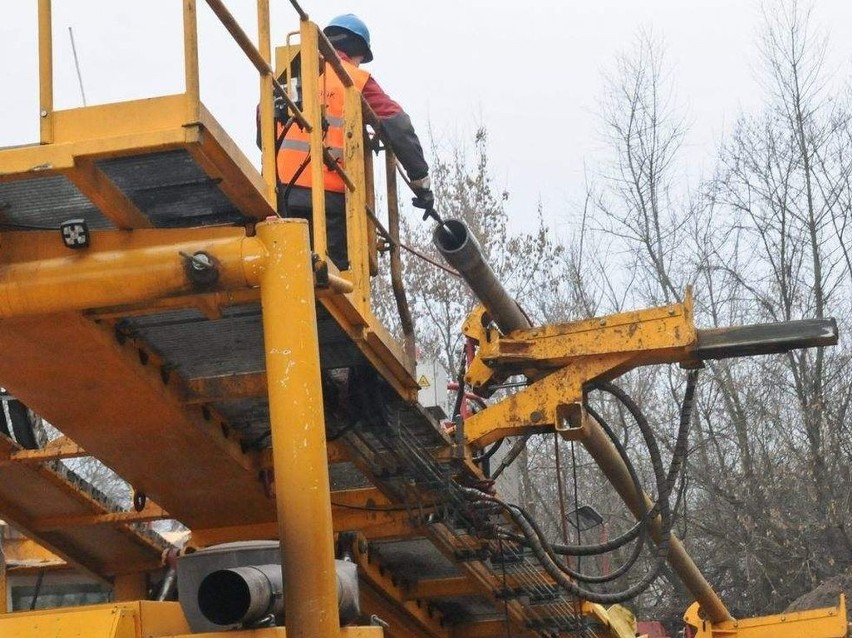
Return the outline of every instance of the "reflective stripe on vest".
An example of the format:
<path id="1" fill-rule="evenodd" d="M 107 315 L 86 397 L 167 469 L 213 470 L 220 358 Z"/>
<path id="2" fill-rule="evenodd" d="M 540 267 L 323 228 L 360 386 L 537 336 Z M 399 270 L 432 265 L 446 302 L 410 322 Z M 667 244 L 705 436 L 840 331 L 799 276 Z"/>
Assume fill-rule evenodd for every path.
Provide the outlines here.
<path id="1" fill-rule="evenodd" d="M 344 152 L 344 86 L 332 68 L 327 63 L 320 79 L 320 99 L 325 105 L 326 119 L 328 126 L 325 136 L 325 144 L 329 149 L 331 156 L 342 165 Z M 300 167 L 310 154 L 310 134 L 303 131 L 295 122 L 289 129 L 280 146 L 277 158 L 277 171 L 279 181 L 285 184 L 293 180 Z M 335 192 L 345 192 L 345 185 L 339 174 L 323 165 L 324 186 L 325 190 Z M 369 73 L 344 60 L 342 64 L 353 80 L 355 88 L 360 92 L 370 77 Z M 312 184 L 310 164 L 295 178 L 294 185 L 309 188 Z M 278 136 L 282 130 L 282 124 L 278 124 Z"/>

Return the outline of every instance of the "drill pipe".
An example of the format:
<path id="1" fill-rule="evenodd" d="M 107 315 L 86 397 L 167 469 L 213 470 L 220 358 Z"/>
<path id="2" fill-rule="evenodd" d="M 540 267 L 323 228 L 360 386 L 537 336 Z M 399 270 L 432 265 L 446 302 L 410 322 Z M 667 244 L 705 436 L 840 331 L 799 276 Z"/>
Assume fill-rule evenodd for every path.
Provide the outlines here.
<path id="1" fill-rule="evenodd" d="M 598 422 L 589 415 L 584 415 L 581 433 L 577 438 L 590 454 L 628 507 L 637 519 L 641 518 L 646 510 L 654 506 L 647 494 L 637 491 L 626 465 Z M 669 533 L 670 543 L 667 561 L 699 604 L 703 612 L 711 622 L 716 623 L 732 620 L 732 616 L 716 593 L 695 564 L 680 541 L 675 534 Z M 662 536 L 660 518 L 658 516 L 650 521 L 650 534 L 655 543 L 659 544 Z"/>
<path id="2" fill-rule="evenodd" d="M 456 269 L 483 305 L 500 330 L 505 334 L 518 329 L 530 328 L 531 324 L 518 305 L 507 292 L 483 257 L 481 248 L 477 240 L 469 231 L 465 223 L 459 220 L 449 219 L 437 227 L 433 234 L 433 243 L 447 262 Z"/>
<path id="3" fill-rule="evenodd" d="M 433 242 L 442 255 L 460 274 L 504 334 L 519 329 L 531 328 L 530 322 L 496 277 L 493 271 L 485 261 L 479 244 L 462 221 L 450 219 L 438 226 L 433 234 Z M 589 451 L 626 504 L 637 516 L 641 516 L 641 507 L 637 500 L 647 497 L 643 494 L 637 494 L 625 464 L 594 419 L 587 417 L 585 425 L 586 437 L 579 439 Z M 681 543 L 674 534 L 670 534 L 670 547 L 667 560 L 712 622 L 718 622 L 731 619 L 731 615 L 690 557 Z M 651 523 L 651 533 L 656 543 L 660 541 L 659 518 Z"/>

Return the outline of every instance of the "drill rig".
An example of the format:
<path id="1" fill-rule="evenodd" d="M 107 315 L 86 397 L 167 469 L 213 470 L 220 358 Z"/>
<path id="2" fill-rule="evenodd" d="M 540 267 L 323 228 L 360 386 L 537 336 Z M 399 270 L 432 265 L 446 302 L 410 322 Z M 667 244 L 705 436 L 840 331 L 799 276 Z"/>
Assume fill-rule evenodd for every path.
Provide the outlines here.
<path id="1" fill-rule="evenodd" d="M 435 232 L 436 245 L 483 302 L 463 325 L 470 347 L 464 383 L 483 396 L 512 376 L 525 387 L 447 428 L 417 402 L 411 321 L 401 283 L 394 155 L 329 42 L 297 2 L 299 37 L 276 50 L 273 69 L 268 0 L 259 0 L 257 46 L 219 0 L 205 0 L 258 71 L 263 172 L 259 174 L 199 100 L 197 0 L 183 0 L 185 93 L 62 111 L 53 108 L 51 1 L 39 0 L 41 144 L 0 149 L 0 346 L 0 385 L 62 433 L 44 446 L 0 434 L 0 514 L 47 550 L 112 588 L 112 602 L 84 607 L 9 612 L 0 616 L 0 635 L 124 637 L 241 636 L 353 637 L 633 636 L 631 624 L 611 605 L 641 591 L 653 574 L 618 596 L 580 581 L 524 512 L 499 497 L 478 461 L 487 445 L 506 437 L 554 431 L 585 446 L 638 520 L 633 537 L 637 548 L 653 540 L 657 565 L 666 560 L 697 600 L 685 617 L 694 636 L 846 636 L 845 606 L 748 621 L 733 619 L 670 529 L 666 476 L 658 480 L 656 502 L 645 494 L 626 455 L 586 405 L 584 392 L 640 365 L 675 363 L 693 367 L 708 359 L 834 344 L 835 323 L 824 321 L 700 331 L 693 324 L 691 302 L 572 323 L 534 327 L 494 277 L 464 224 L 442 219 Z M 310 165 L 315 184 L 330 166 L 347 185 L 346 214 L 349 268 L 340 272 L 328 258 L 323 193 L 313 189 L 313 224 L 277 217 L 273 95 L 284 101 L 294 122 L 310 133 Z M 336 73 L 346 88 L 344 164 L 334 162 L 324 142 L 321 73 Z M 377 250 L 386 248 L 404 336 L 402 344 L 375 318 L 369 280 L 378 272 Z M 94 490 L 65 460 L 95 457 L 133 486 L 132 506 L 122 507 Z M 385 152 L 388 228 L 376 214 L 373 151 Z M 148 523 L 175 518 L 192 532 L 186 547 L 171 547 Z M 297 58 L 299 96 L 290 93 Z"/>

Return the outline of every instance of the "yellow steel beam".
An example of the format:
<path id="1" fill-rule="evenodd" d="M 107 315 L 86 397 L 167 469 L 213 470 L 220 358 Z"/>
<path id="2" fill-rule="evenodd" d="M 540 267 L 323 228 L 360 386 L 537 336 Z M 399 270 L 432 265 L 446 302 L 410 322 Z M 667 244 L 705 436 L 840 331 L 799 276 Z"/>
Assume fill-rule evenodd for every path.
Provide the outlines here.
<path id="1" fill-rule="evenodd" d="M 841 593 L 837 607 L 823 608 L 797 612 L 792 612 L 762 617 L 749 618 L 712 623 L 701 616 L 699 604 L 695 603 L 688 608 L 684 616 L 684 621 L 692 627 L 694 638 L 797 638 L 804 635 L 810 638 L 847 638 L 848 630 L 845 595 Z"/>
<path id="2" fill-rule="evenodd" d="M 692 318 L 692 303 L 689 294 L 684 304 L 677 304 L 553 326 L 515 331 L 504 337 L 492 328 L 484 327 L 481 321 L 468 320 L 465 324 L 465 333 L 479 342 L 476 357 L 466 376 L 466 381 L 474 387 L 484 387 L 494 378 L 528 369 L 535 383 L 465 420 L 465 437 L 470 444 L 481 447 L 506 436 L 572 428 L 570 415 L 576 412 L 583 400 L 583 387 L 591 381 L 611 378 L 640 365 L 663 362 L 686 361 L 697 341 L 697 333 Z M 471 316 L 479 316 L 480 309 Z"/>
<path id="3" fill-rule="evenodd" d="M 632 365 L 640 365 L 680 360 L 687 349 L 697 343 L 697 334 L 692 317 L 692 301 L 689 295 L 685 303 L 640 310 L 575 322 L 514 331 L 509 336 L 480 340 L 478 355 L 487 366 L 517 366 L 534 365 L 538 368 L 547 367 L 553 368 L 573 364 L 580 359 L 616 354 L 633 354 Z"/>
<path id="4" fill-rule="evenodd" d="M 244 215 L 261 221 L 269 216 L 277 215 L 274 193 L 270 195 L 263 179 L 239 147 L 228 135 L 204 106 L 199 105 L 199 125 L 187 128 L 187 149 L 212 179 L 221 180 L 218 185 L 222 191 Z"/>
<path id="5" fill-rule="evenodd" d="M 211 412 L 182 406 L 181 395 L 168 381 L 145 351 L 141 351 L 129 339 L 120 344 L 110 327 L 98 325 L 77 314 L 9 319 L 0 323 L 0 346 L 7 354 L 0 359 L 0 376 L 8 389 L 120 475 L 189 526 L 209 526 L 273 520 L 274 510 L 257 478 L 258 465 L 255 456 L 241 452 L 239 442 L 227 436 Z M 214 494 L 220 507 L 210 508 L 209 503 Z M 181 481 L 174 481 L 175 471 L 180 473 Z"/>
<path id="6" fill-rule="evenodd" d="M 108 218 L 120 229 L 147 228 L 152 226 L 151 222 L 121 190 L 101 171 L 97 167 L 95 161 L 87 157 L 77 157 L 74 169 L 64 172 L 69 180 Z"/>
<path id="7" fill-rule="evenodd" d="M 196 638 L 199 634 L 192 634 L 178 602 L 157 602 L 139 601 L 18 612 L 14 614 L 0 615 L 0 635 L 18 638 L 42 638 L 47 635 L 59 637 L 84 636 L 94 638 L 137 638 L 143 636 L 150 638 Z M 265 628 L 204 633 L 205 638 L 285 638 L 293 636 L 293 628 L 272 627 Z M 341 628 L 336 638 L 383 638 L 382 628 L 378 626 L 353 626 Z"/>
<path id="8" fill-rule="evenodd" d="M 500 600 L 497 594 L 503 587 L 501 578 L 488 566 L 480 560 L 466 560 L 458 564 L 460 570 L 474 585 L 480 594 L 490 600 L 496 609 L 508 614 L 512 630 L 512 635 L 521 636 L 530 636 L 535 633 L 529 629 L 529 623 L 543 620 L 537 611 L 529 607 L 525 607 L 516 599 Z M 443 522 L 428 527 L 428 536 L 439 550 L 451 560 L 455 560 L 456 552 L 460 549 L 477 549 L 481 546 L 472 539 L 468 539 L 468 543 L 462 547 L 452 531 Z"/>
<path id="9" fill-rule="evenodd" d="M 136 601 L 104 604 L 81 607 L 70 607 L 21 612 L 0 616 L 0 635 L 18 638 L 39 638 L 45 636 L 84 636 L 94 638 L 136 638 L 141 635 L 153 638 L 189 634 L 189 627 L 178 602 Z M 233 632 L 229 634 L 235 638 L 239 635 Z"/>
<path id="10" fill-rule="evenodd" d="M 337 505 L 332 502 L 333 529 L 334 533 L 357 531 L 367 540 L 392 540 L 423 536 L 422 528 L 412 521 L 408 513 L 403 511 L 363 511 Z M 248 540 L 268 540 L 277 538 L 277 522 L 206 529 L 193 529 L 191 544 L 195 547 L 203 547 L 228 542 Z"/>
<path id="11" fill-rule="evenodd" d="M 340 441 L 329 441 L 327 444 L 327 461 L 329 465 L 345 462 L 349 460 L 349 452 L 345 445 Z M 273 465 L 272 449 L 268 448 L 261 451 L 259 464 L 261 468 L 272 471 Z"/>
<path id="12" fill-rule="evenodd" d="M 416 635 L 422 635 L 431 638 L 450 638 L 450 633 L 439 612 L 426 605 L 406 599 L 405 593 L 401 586 L 396 583 L 391 575 L 379 565 L 379 560 L 370 555 L 369 546 L 365 538 L 360 537 L 353 544 L 353 560 L 359 565 L 359 574 L 361 582 L 365 582 L 381 596 L 388 600 L 398 611 L 406 617 L 405 625 L 409 628 L 403 636 L 414 630 Z"/>
<path id="13" fill-rule="evenodd" d="M 430 638 L 430 634 L 421 627 L 395 602 L 382 595 L 379 590 L 369 583 L 361 581 L 359 593 L 362 612 L 366 615 L 376 617 L 386 624 L 383 635 L 389 638 Z"/>
<path id="14" fill-rule="evenodd" d="M 474 587 L 469 578 L 462 576 L 420 580 L 405 587 L 404 592 L 404 600 L 412 600 L 479 595 L 479 591 Z"/>
<path id="15" fill-rule="evenodd" d="M 266 371 L 260 372 L 236 373 L 221 376 L 191 379 L 187 381 L 187 395 L 186 402 L 191 404 L 215 402 L 225 400 L 234 400 L 248 398 L 255 398 L 265 396 L 267 392 L 267 378 Z"/>
<path id="16" fill-rule="evenodd" d="M 27 562 L 50 563 L 55 563 L 64 562 L 58 556 L 33 540 L 23 535 L 17 534 L 17 535 L 2 539 L 3 549 L 7 563 L 23 563 Z"/>
<path id="17" fill-rule="evenodd" d="M 143 153 L 148 144 L 129 144 L 133 140 L 142 140 L 146 134 L 168 131 L 181 132 L 186 123 L 186 95 L 177 94 L 146 99 L 132 100 L 117 103 L 89 106 L 57 111 L 55 117 L 55 145 L 66 145 L 76 150 L 73 155 L 92 155 L 102 157 L 114 154 Z M 185 141 L 185 134 L 175 138 L 175 141 Z"/>
<path id="18" fill-rule="evenodd" d="M 5 317 L 53 313 L 127 303 L 139 303 L 165 296 L 192 292 L 193 286 L 187 276 L 183 254 L 205 251 L 215 260 L 219 271 L 219 285 L 223 287 L 247 287 L 256 284 L 264 256 L 263 246 L 254 238 L 246 237 L 243 229 L 217 228 L 182 230 L 142 229 L 129 233 L 118 231 L 92 231 L 91 248 L 72 251 L 63 245 L 58 232 L 16 232 L 3 234 L 3 253 L 0 260 L 4 266 L 4 276 L 0 284 L 0 316 Z"/>
<path id="19" fill-rule="evenodd" d="M 30 528 L 33 532 L 40 533 L 67 529 L 74 527 L 85 527 L 97 525 L 109 525 L 117 527 L 129 524 L 169 519 L 171 516 L 161 507 L 149 501 L 141 511 L 134 511 L 111 512 L 102 514 L 68 515 L 52 516 L 34 519 L 30 524 Z"/>
<path id="20" fill-rule="evenodd" d="M 500 638 L 515 635 L 511 630 L 511 625 L 507 623 L 505 618 L 464 622 L 453 627 L 453 638 Z"/>
<path id="21" fill-rule="evenodd" d="M 159 568 L 162 547 L 149 538 L 131 529 L 95 528 L 83 531 L 78 528 L 65 528 L 52 532 L 37 532 L 34 528 L 35 521 L 48 516 L 82 516 L 108 514 L 104 505 L 88 492 L 81 490 L 78 484 L 47 466 L 26 464 L 12 467 L 7 465 L 0 467 L 0 511 L 6 521 L 55 555 L 75 565 L 95 578 L 106 580 L 126 570 L 138 569 L 142 571 Z M 0 454 L 7 455 L 18 446 L 8 438 L 0 436 Z"/>
<path id="22" fill-rule="evenodd" d="M 306 220 L 279 219 L 258 224 L 258 238 L 266 246 L 269 256 L 260 280 L 273 452 L 277 515 L 281 547 L 287 621 L 293 635 L 303 638 L 328 638 L 339 633 L 336 573 L 334 563 L 333 531 L 324 419 L 313 274 Z"/>
<path id="23" fill-rule="evenodd" d="M 259 289 L 249 288 L 199 294 L 181 295 L 159 299 L 142 303 L 113 306 L 87 311 L 87 315 L 95 319 L 117 320 L 128 317 L 149 315 L 167 311 L 194 308 L 199 310 L 209 319 L 216 319 L 221 317 L 223 308 L 259 302 L 260 296 Z"/>
<path id="24" fill-rule="evenodd" d="M 486 310 L 480 306 L 469 315 L 463 326 L 464 334 L 478 343 L 477 355 L 468 367 L 465 379 L 477 392 L 486 393 L 489 385 L 513 374 L 526 373 L 529 378 L 540 378 L 552 370 L 571 365 L 576 379 L 572 392 L 585 383 L 600 378 L 612 378 L 634 367 L 656 363 L 690 360 L 690 350 L 697 344 L 697 332 L 693 322 L 692 299 L 689 289 L 684 303 L 624 313 L 569 323 L 513 331 L 505 336 L 482 320 Z"/>
<path id="25" fill-rule="evenodd" d="M 506 436 L 551 431 L 557 426 L 557 407 L 577 401 L 582 392 L 582 386 L 572 366 L 555 372 L 483 411 L 470 416 L 464 422 L 464 435 L 470 445 L 481 447 Z"/>
<path id="26" fill-rule="evenodd" d="M 249 160 L 208 111 L 188 94 L 181 94 L 59 111 L 44 120 L 50 120 L 54 139 L 51 144 L 43 146 L 36 145 L 0 150 L 1 180 L 17 179 L 61 172 L 67 175 L 109 217 L 115 219 L 119 227 L 143 227 L 151 225 L 110 181 L 93 171 L 91 164 L 98 159 L 178 149 L 187 150 L 223 192 L 245 215 L 259 219 L 275 214 L 274 201 L 268 199 L 267 188 L 261 176 Z"/>
<path id="27" fill-rule="evenodd" d="M 88 455 L 83 448 L 65 436 L 61 436 L 51 441 L 42 448 L 34 449 L 23 449 L 11 451 L 7 458 L 0 458 L 0 466 L 15 463 L 41 463 L 49 461 L 71 458 L 78 458 Z"/>

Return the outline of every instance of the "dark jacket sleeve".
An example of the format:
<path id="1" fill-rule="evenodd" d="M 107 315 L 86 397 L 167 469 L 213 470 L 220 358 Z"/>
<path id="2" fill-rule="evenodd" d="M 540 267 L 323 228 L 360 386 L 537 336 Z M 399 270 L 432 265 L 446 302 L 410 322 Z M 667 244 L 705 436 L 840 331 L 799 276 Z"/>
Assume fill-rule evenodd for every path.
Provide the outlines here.
<path id="1" fill-rule="evenodd" d="M 420 142 L 414 130 L 408 115 L 403 111 L 396 115 L 389 117 L 380 118 L 382 128 L 389 142 L 401 164 L 405 169 L 409 180 L 418 180 L 428 175 L 429 171 Z"/>
<path id="2" fill-rule="evenodd" d="M 409 117 L 399 105 L 387 95 L 372 76 L 367 82 L 362 90 L 362 94 L 369 105 L 379 118 L 384 132 L 397 157 L 405 169 L 410 180 L 418 180 L 428 175 L 429 169 L 425 159 L 422 147 Z"/>

